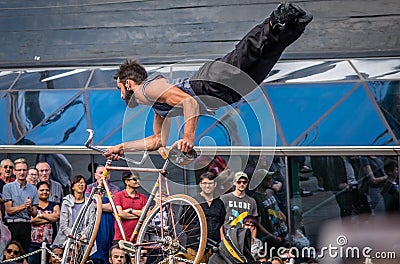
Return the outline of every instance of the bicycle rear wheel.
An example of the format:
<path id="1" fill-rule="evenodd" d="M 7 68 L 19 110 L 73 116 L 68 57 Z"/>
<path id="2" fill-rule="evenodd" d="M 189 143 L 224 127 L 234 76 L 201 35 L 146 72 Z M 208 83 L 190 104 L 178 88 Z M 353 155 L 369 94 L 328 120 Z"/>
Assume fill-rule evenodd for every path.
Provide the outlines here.
<path id="1" fill-rule="evenodd" d="M 161 214 L 160 211 L 160 206 L 156 205 L 150 212 L 144 221 L 139 233 L 136 243 L 136 252 L 134 261 L 138 264 L 144 262 L 143 256 L 147 258 L 147 264 L 166 263 L 193 263 L 198 264 L 203 256 L 206 245 L 207 235 L 207 225 L 205 216 L 203 210 L 196 200 L 187 195 L 181 194 L 177 194 L 166 198 L 162 204 Z M 161 226 L 161 215 L 163 224 Z"/>
<path id="2" fill-rule="evenodd" d="M 76 220 L 73 225 L 70 236 L 68 237 L 66 245 L 64 251 L 62 260 L 62 264 L 84 264 L 88 258 L 96 238 L 100 223 L 102 211 L 102 200 L 99 195 L 95 194 L 84 206 L 79 213 Z"/>

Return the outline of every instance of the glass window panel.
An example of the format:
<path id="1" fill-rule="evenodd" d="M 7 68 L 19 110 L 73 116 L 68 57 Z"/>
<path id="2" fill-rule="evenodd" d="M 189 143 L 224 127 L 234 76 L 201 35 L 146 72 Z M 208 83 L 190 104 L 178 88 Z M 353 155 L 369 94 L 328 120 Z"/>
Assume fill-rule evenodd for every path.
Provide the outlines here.
<path id="1" fill-rule="evenodd" d="M 49 89 L 80 88 L 84 88 L 87 82 L 90 72 L 89 70 L 85 69 L 69 69 L 67 70 L 49 70 L 27 71 L 23 73 L 14 86 L 13 89 L 25 90 L 28 89 Z"/>
<path id="2" fill-rule="evenodd" d="M 121 100 L 120 93 L 116 88 L 111 90 L 92 90 L 88 91 L 89 110 L 91 115 L 92 127 L 95 133 L 94 143 L 103 145 L 106 144 L 117 144 L 121 142 L 121 131 L 116 132 L 121 129 L 122 124 L 124 121 L 124 117 L 128 118 L 131 114 L 144 106 L 138 106 L 132 110 L 126 108 L 125 102 Z M 137 125 L 132 132 L 137 129 L 138 129 L 139 125 Z M 113 133 L 119 133 L 116 135 Z"/>
<path id="3" fill-rule="evenodd" d="M 400 81 L 376 81 L 368 83 L 370 90 L 374 96 L 380 108 L 388 123 L 396 137 L 398 140 L 400 137 L 400 101 L 399 103 L 400 97 Z"/>
<path id="4" fill-rule="evenodd" d="M 19 72 L 11 71 L 0 71 L 0 90 L 5 90 L 9 89 L 12 83 L 14 82 L 16 78 L 19 74 Z"/>
<path id="5" fill-rule="evenodd" d="M 10 93 L 11 103 L 11 120 L 12 132 L 11 137 L 13 142 L 23 136 L 28 131 L 50 116 L 61 107 L 65 104 L 80 91 L 66 91 L 54 90 L 52 91 L 47 90 L 43 91 L 36 91 L 14 92 Z"/>
<path id="6" fill-rule="evenodd" d="M 357 74 L 347 61 L 297 61 L 293 62 L 281 62 L 275 65 L 273 69 L 266 80 L 268 82 L 316 82 L 327 81 L 350 80 L 359 79 Z"/>
<path id="7" fill-rule="evenodd" d="M 0 129 L 0 145 L 4 145 L 9 144 L 8 141 L 8 133 L 9 123 L 8 119 L 9 115 L 7 112 L 7 93 L 3 92 L 0 92 L 0 123 L 3 124 L 2 129 Z"/>
<path id="8" fill-rule="evenodd" d="M 153 135 L 153 128 L 154 112 L 152 108 L 148 106 L 141 105 L 132 109 L 128 108 L 124 115 L 124 125 L 122 131 L 122 137 L 123 141 L 129 141 L 143 138 L 148 136 Z"/>
<path id="9" fill-rule="evenodd" d="M 282 128 L 286 142 L 289 145 L 333 106 L 347 93 L 356 85 L 352 83 L 343 83 L 341 84 L 312 84 L 290 85 L 266 85 L 265 88 L 268 95 L 271 101 L 271 106 L 275 114 L 277 120 Z"/>
<path id="10" fill-rule="evenodd" d="M 319 122 L 315 128 L 302 139 L 298 145 L 333 146 L 359 146 L 382 145 L 392 145 L 392 140 L 386 131 L 387 130 L 375 107 L 374 103 L 370 99 L 361 85 L 352 94 L 327 116 Z"/>
<path id="11" fill-rule="evenodd" d="M 104 145 L 113 145 L 121 143 L 121 141 L 129 141 L 142 138 L 153 134 L 153 124 L 154 114 L 151 107 L 140 105 L 132 109 L 126 107 L 124 102 L 120 98 L 120 94 L 118 90 L 114 89 L 115 90 L 99 91 L 88 91 L 93 128 L 96 134 L 94 143 Z"/>
<path id="12" fill-rule="evenodd" d="M 376 79 L 400 79 L 400 59 L 352 59 L 351 61 L 357 69 L 365 78 Z"/>
<path id="13" fill-rule="evenodd" d="M 199 69 L 202 64 L 193 65 L 187 64 L 181 63 L 183 64 L 174 64 L 172 65 L 172 69 L 173 73 L 172 74 L 172 78 L 190 78 L 193 74 L 195 72 Z"/>
<path id="14" fill-rule="evenodd" d="M 213 116 L 201 116 L 199 119 L 199 125 L 196 131 L 195 145 L 202 146 L 227 146 L 234 145 L 234 142 L 238 142 L 238 136 L 235 134 L 229 133 L 230 128 L 227 125 L 229 118 L 225 119 L 225 122 L 220 122 Z"/>
<path id="15" fill-rule="evenodd" d="M 116 88 L 116 81 L 114 80 L 114 76 L 117 68 L 101 68 L 95 70 L 89 85 L 88 87 L 93 88 Z"/>
<path id="16" fill-rule="evenodd" d="M 27 135 L 24 140 L 37 145 L 75 145 L 80 146 L 84 144 L 87 138 L 87 134 L 86 130 L 88 126 L 86 116 L 84 98 L 82 94 L 79 97 L 63 107 L 53 115 L 44 123 L 27 133 Z"/>

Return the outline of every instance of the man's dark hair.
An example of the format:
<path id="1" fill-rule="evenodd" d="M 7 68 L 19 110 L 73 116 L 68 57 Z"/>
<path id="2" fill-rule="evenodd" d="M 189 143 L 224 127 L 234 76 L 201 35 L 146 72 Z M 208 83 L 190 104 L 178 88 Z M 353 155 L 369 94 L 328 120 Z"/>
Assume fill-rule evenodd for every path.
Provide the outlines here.
<path id="1" fill-rule="evenodd" d="M 124 99 L 127 107 L 131 108 L 135 108 L 138 104 L 135 98 L 134 92 L 127 89 L 125 83 L 127 80 L 131 80 L 137 83 L 137 84 L 141 84 L 148 76 L 147 72 L 143 66 L 134 60 L 127 60 L 119 66 L 119 68 L 114 76 L 114 79 L 119 80 L 124 85 L 126 92 Z"/>
<path id="2" fill-rule="evenodd" d="M 137 83 L 137 84 L 141 84 L 147 77 L 148 76 L 147 72 L 144 67 L 135 60 L 127 59 L 124 63 L 119 66 L 119 68 L 114 76 L 115 81 L 119 78 L 120 82 L 125 83 L 125 81 L 129 79 Z"/>
<path id="3" fill-rule="evenodd" d="M 210 180 L 210 181 L 215 179 L 216 177 L 214 173 L 209 171 L 207 172 L 205 172 L 200 175 L 199 179 L 199 183 L 201 183 L 203 179 L 207 179 L 206 178 Z"/>
<path id="4" fill-rule="evenodd" d="M 126 186 L 125 180 L 129 179 L 132 176 L 130 175 L 134 176 L 139 177 L 139 174 L 137 172 L 125 171 L 122 174 L 122 180 L 125 186 Z"/>
<path id="5" fill-rule="evenodd" d="M 118 243 L 115 244 L 110 247 L 108 254 L 109 252 L 109 258 L 112 258 L 112 252 L 114 249 L 118 249 L 122 250 L 122 247 L 121 249 Z M 125 254 L 125 258 L 127 259 L 128 262 L 128 256 L 125 252 L 124 256 Z"/>
<path id="6" fill-rule="evenodd" d="M 387 159 L 384 164 L 384 169 L 386 173 L 392 173 L 395 169 L 397 166 L 397 162 L 395 160 L 391 159 Z"/>

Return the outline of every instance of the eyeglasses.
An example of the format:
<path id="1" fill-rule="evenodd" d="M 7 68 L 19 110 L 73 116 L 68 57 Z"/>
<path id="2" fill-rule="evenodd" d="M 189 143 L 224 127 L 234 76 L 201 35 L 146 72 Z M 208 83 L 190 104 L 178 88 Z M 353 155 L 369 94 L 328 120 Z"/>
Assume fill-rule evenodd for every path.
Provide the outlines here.
<path id="1" fill-rule="evenodd" d="M 20 172 L 21 171 L 25 172 L 29 170 L 26 169 L 15 169 L 15 171 Z"/>
<path id="2" fill-rule="evenodd" d="M 133 178 L 127 179 L 127 181 L 131 181 L 131 180 L 136 182 L 140 180 L 140 178 L 134 177 Z"/>
<path id="3" fill-rule="evenodd" d="M 255 227 L 255 224 L 249 223 L 244 223 L 244 226 L 253 227 Z"/>
<path id="4" fill-rule="evenodd" d="M 20 251 L 10 249 L 6 249 L 6 252 L 9 254 L 14 253 L 14 255 L 19 255 L 20 253 Z"/>
<path id="5" fill-rule="evenodd" d="M 247 184 L 247 181 L 237 181 L 237 184 Z"/>
<path id="6" fill-rule="evenodd" d="M 14 167 L 15 166 L 8 165 L 4 165 L 3 168 L 6 169 L 13 169 Z"/>
<path id="7" fill-rule="evenodd" d="M 201 185 L 210 186 L 215 184 L 215 182 L 207 182 L 203 183 L 200 183 Z"/>
<path id="8" fill-rule="evenodd" d="M 63 248 L 65 247 L 61 244 L 52 244 L 50 247 L 51 251 L 52 250 L 56 248 L 64 249 Z"/>
<path id="9" fill-rule="evenodd" d="M 290 261 L 292 258 L 290 257 L 282 257 L 281 259 L 286 262 Z"/>

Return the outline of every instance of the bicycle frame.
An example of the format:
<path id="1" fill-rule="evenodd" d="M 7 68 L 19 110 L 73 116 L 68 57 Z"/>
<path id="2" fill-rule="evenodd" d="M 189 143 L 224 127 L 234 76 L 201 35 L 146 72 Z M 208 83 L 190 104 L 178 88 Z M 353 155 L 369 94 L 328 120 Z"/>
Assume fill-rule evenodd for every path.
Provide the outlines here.
<path id="1" fill-rule="evenodd" d="M 108 159 L 106 163 L 105 168 L 101 177 L 101 183 L 98 187 L 93 189 L 90 195 L 92 197 L 97 189 L 104 188 L 109 199 L 115 219 L 123 237 L 123 240 L 131 242 L 135 241 L 142 226 L 143 222 L 146 217 L 154 198 L 158 191 L 162 192 L 162 182 L 164 178 L 166 189 L 166 194 L 169 195 L 168 181 L 166 177 L 167 173 L 166 169 L 169 163 L 169 159 L 167 158 L 166 151 L 163 149 L 159 151 L 161 155 L 165 160 L 162 169 L 120 167 L 112 166 L 112 159 Z M 158 173 L 159 175 L 151 191 L 148 199 L 138 220 L 138 222 L 129 240 L 128 241 L 122 226 L 121 218 L 115 204 L 107 182 L 107 177 L 110 170 L 140 172 L 151 172 Z M 87 129 L 89 136 L 85 144 L 87 148 L 103 153 L 106 151 L 104 150 L 90 145 L 93 139 L 94 133 L 92 129 Z M 149 156 L 146 150 L 143 155 L 141 161 L 132 160 L 124 156 L 118 158 L 137 165 L 142 165 Z M 126 250 L 131 251 L 132 249 L 122 242 L 120 245 Z M 162 195 L 160 195 L 160 204 L 159 202 L 160 212 L 162 212 Z M 147 244 L 137 244 L 129 245 L 135 247 L 149 245 Z M 163 228 L 164 225 L 162 217 L 161 218 L 161 225 Z M 198 156 L 194 150 L 194 152 L 194 158 Z M 161 238 L 163 240 L 163 233 Z"/>
<path id="2" fill-rule="evenodd" d="M 161 169 L 153 168 L 125 167 L 111 166 L 115 157 L 113 156 L 106 161 L 105 167 L 97 187 L 93 188 L 88 198 L 93 201 L 97 192 L 105 193 L 109 199 L 112 211 L 118 227 L 122 235 L 122 240 L 119 241 L 119 247 L 135 257 L 136 263 L 140 263 L 143 251 L 148 257 L 147 250 L 151 250 L 150 258 L 158 263 L 160 258 L 170 263 L 174 263 L 175 260 L 199 264 L 203 255 L 206 246 L 207 228 L 206 218 L 202 209 L 196 200 L 192 197 L 185 194 L 178 194 L 170 195 L 167 176 L 167 167 L 170 162 L 180 165 L 187 165 L 197 157 L 197 153 L 194 149 L 185 154 L 178 149 L 175 143 L 170 148 L 160 148 L 159 153 L 165 161 Z M 124 231 L 120 214 L 117 207 L 114 202 L 107 180 L 110 170 L 138 172 L 158 173 L 158 177 L 153 186 L 146 203 L 143 208 L 130 238 L 128 238 Z M 91 146 L 94 134 L 93 130 L 87 130 L 89 137 L 85 144 L 87 148 L 103 153 L 107 151 L 97 147 Z M 149 156 L 146 150 L 140 161 L 133 160 L 123 156 L 118 158 L 136 165 L 143 165 L 145 161 Z M 195 254 L 189 253 L 188 248 L 195 249 Z M 160 194 L 159 201 L 156 197 L 157 193 Z M 156 206 L 152 207 L 153 201 L 156 201 Z M 97 208 L 102 200 L 98 199 Z M 179 209 L 179 214 L 174 210 Z M 87 212 L 81 211 L 82 215 Z M 85 249 L 85 254 L 89 250 Z M 163 189 L 165 185 L 165 192 Z"/>
<path id="3" fill-rule="evenodd" d="M 115 219 L 120 230 L 124 240 L 131 242 L 135 240 L 138 234 L 143 222 L 149 211 L 151 205 L 157 192 L 162 186 L 162 180 L 167 173 L 166 168 L 169 162 L 168 160 L 165 161 L 162 169 L 136 168 L 123 167 L 119 167 L 111 166 L 113 160 L 107 160 L 105 168 L 101 177 L 101 184 L 96 188 L 99 189 L 104 188 L 109 199 Z M 143 209 L 142 213 L 139 218 L 138 222 L 131 237 L 130 237 L 128 241 L 122 226 L 121 217 L 120 217 L 107 182 L 107 176 L 111 170 L 123 171 L 142 172 L 152 172 L 159 173 L 158 179 L 153 187 L 146 204 Z M 167 187 L 167 193 L 169 196 L 169 191 Z M 165 180 L 166 184 L 167 184 L 166 178 Z"/>

